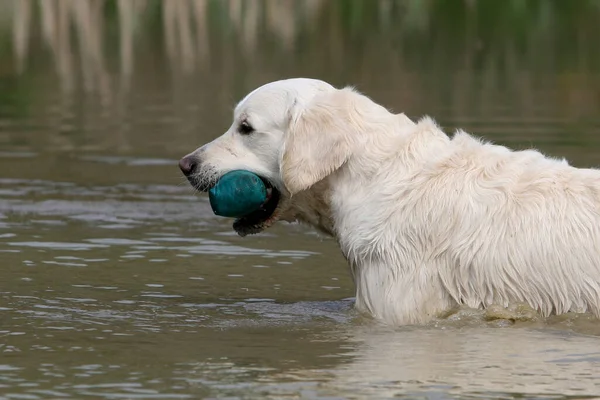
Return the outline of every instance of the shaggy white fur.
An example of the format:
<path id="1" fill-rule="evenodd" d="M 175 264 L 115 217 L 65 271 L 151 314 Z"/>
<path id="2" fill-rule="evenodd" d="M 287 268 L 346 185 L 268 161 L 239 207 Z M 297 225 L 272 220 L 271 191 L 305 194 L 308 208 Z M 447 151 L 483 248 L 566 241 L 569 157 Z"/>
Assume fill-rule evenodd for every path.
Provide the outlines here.
<path id="1" fill-rule="evenodd" d="M 191 153 L 199 159 L 198 177 L 218 176 L 232 169 L 243 168 L 269 179 L 281 193 L 280 205 L 264 227 L 279 219 L 306 222 L 335 237 L 351 267 L 356 285 L 356 307 L 389 324 L 411 324 L 427 322 L 458 304 L 479 308 L 494 304 L 507 305 L 512 302 L 526 302 L 544 315 L 588 311 L 600 316 L 600 170 L 572 168 L 565 160 L 550 159 L 536 150 L 513 151 L 505 147 L 483 142 L 461 131 L 449 138 L 429 117 L 415 123 L 403 114 L 394 114 L 351 88 L 336 89 L 321 80 L 291 79 L 270 83 L 254 91 L 237 105 L 231 127 L 223 136 Z M 251 124 L 253 132 L 241 134 L 239 128 L 242 122 Z"/>

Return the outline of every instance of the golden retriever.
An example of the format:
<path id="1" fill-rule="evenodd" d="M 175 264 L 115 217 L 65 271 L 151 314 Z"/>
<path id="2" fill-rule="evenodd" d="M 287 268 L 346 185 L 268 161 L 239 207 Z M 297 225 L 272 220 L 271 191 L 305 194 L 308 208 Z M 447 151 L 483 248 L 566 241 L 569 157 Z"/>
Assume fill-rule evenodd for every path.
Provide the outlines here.
<path id="1" fill-rule="evenodd" d="M 338 89 L 320 80 L 299 78 L 272 82 L 252 91 L 235 107 L 232 126 L 221 136 L 181 159 L 179 167 L 198 191 L 207 191 L 224 173 L 237 169 L 249 170 L 262 177 L 274 193 L 262 209 L 234 222 L 234 228 L 241 236 L 260 232 L 279 220 L 304 222 L 335 238 L 351 268 L 356 286 L 356 308 L 388 324 L 421 324 L 459 305 L 478 308 L 524 301 L 543 315 L 589 311 L 600 315 L 600 170 L 572 168 L 566 161 L 549 158 L 535 150 L 517 151 L 481 141 L 460 130 L 450 138 L 428 116 L 415 123 L 403 114 L 394 114 L 352 88 Z"/>

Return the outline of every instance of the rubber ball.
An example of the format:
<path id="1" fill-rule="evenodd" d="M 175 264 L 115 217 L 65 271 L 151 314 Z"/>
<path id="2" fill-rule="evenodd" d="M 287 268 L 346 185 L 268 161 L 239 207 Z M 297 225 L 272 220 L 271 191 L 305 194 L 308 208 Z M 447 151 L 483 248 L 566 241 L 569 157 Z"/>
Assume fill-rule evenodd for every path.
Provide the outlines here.
<path id="1" fill-rule="evenodd" d="M 246 216 L 257 210 L 266 202 L 267 196 L 267 189 L 262 179 L 257 175 L 251 172 L 243 170 L 234 170 L 223 175 L 209 192 L 209 199 L 214 214 L 226 217 L 238 218 Z"/>

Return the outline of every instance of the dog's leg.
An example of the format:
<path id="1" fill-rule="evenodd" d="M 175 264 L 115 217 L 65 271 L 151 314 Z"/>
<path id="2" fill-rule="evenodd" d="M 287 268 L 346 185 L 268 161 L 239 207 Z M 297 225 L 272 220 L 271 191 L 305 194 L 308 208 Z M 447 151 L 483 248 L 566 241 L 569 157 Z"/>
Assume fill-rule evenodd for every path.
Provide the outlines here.
<path id="1" fill-rule="evenodd" d="M 431 272 L 436 271 L 437 266 L 420 266 L 416 268 L 406 268 L 400 269 L 378 261 L 352 266 L 353 273 L 356 285 L 356 310 L 370 314 L 376 319 L 392 325 L 420 324 L 428 322 L 455 306 L 456 303 L 444 288 L 438 276 Z"/>

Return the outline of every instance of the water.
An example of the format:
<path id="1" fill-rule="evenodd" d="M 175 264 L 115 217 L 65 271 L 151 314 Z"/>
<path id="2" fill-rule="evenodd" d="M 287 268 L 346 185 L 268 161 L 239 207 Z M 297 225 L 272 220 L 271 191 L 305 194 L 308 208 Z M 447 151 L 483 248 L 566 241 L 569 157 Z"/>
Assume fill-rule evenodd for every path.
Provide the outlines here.
<path id="1" fill-rule="evenodd" d="M 84 398 L 129 399 L 232 398 L 524 398 L 549 399 L 600 398 L 600 323 L 589 316 L 569 315 L 547 319 L 489 320 L 484 313 L 467 309 L 424 327 L 385 328 L 352 311 L 353 285 L 346 265 L 335 243 L 302 226 L 281 224 L 259 236 L 238 238 L 226 219 L 213 216 L 205 196 L 194 194 L 177 169 L 177 159 L 227 129 L 235 101 L 263 82 L 290 76 L 319 77 L 337 85 L 354 84 L 378 102 L 416 118 L 429 113 L 449 131 L 458 127 L 519 149 L 534 146 L 578 165 L 600 165 L 600 59 L 595 38 L 600 34 L 600 9 L 597 2 L 513 2 L 501 9 L 488 2 L 339 1 L 269 2 L 253 1 L 56 1 L 2 0 L 0 12 L 0 399 Z"/>

